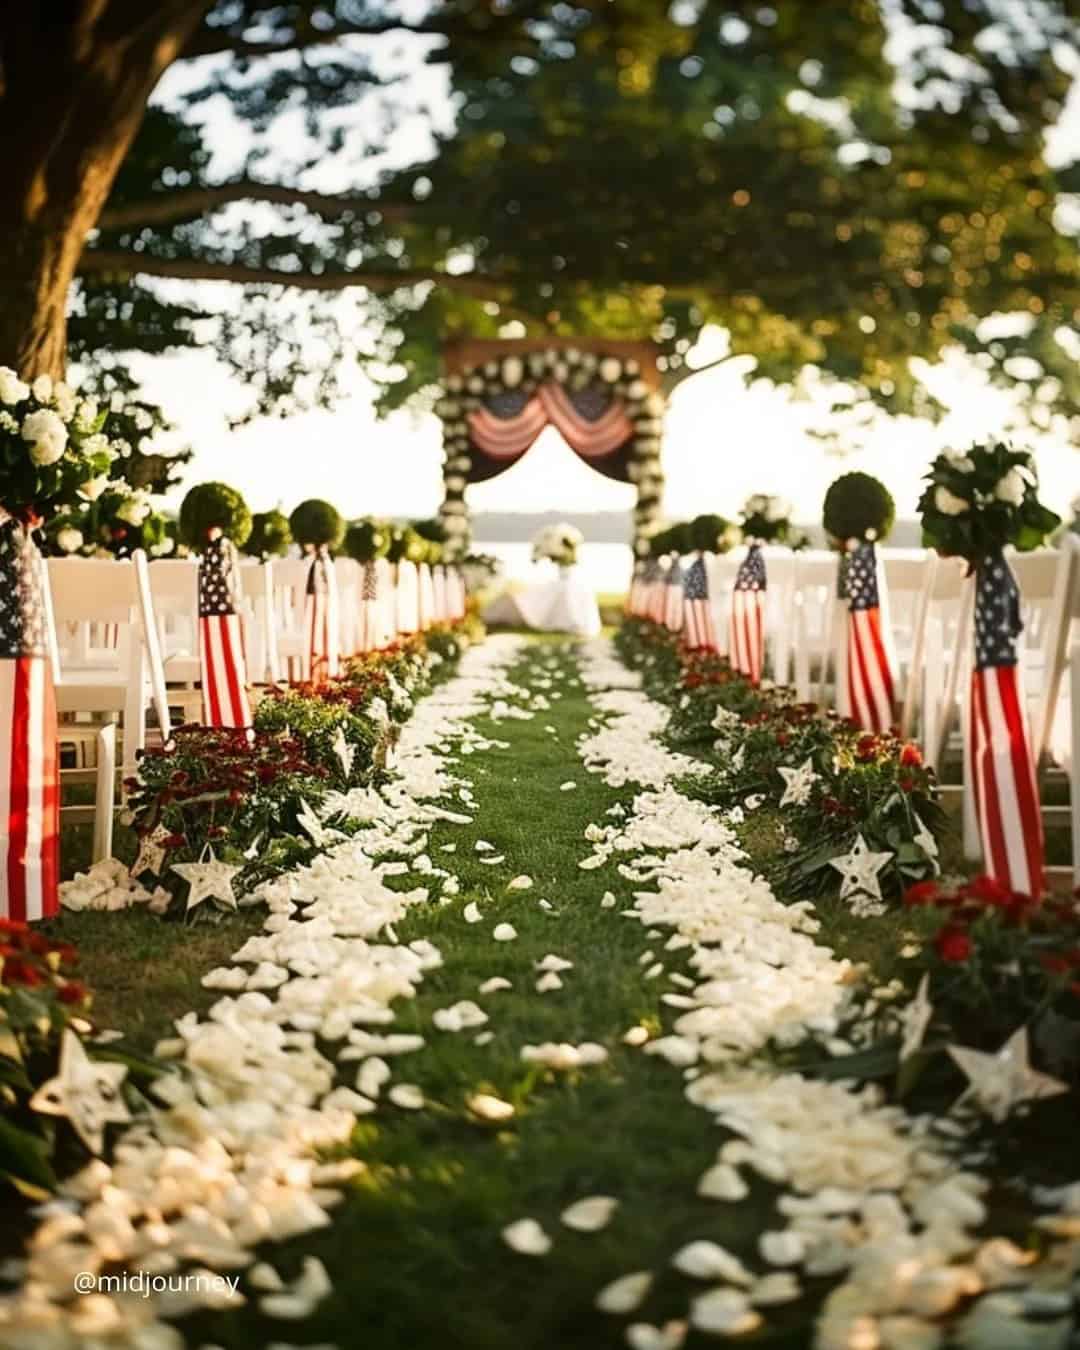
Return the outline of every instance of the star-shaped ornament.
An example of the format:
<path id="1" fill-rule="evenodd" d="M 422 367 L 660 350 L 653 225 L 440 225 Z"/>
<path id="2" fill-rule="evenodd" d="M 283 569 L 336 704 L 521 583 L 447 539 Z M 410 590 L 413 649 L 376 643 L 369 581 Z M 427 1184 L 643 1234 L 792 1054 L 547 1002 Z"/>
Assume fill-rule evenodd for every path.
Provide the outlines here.
<path id="1" fill-rule="evenodd" d="M 148 834 L 141 837 L 137 857 L 130 870 L 130 875 L 136 879 L 144 872 L 149 871 L 155 876 L 160 876 L 162 867 L 167 851 L 163 845 L 163 841 L 170 836 L 170 831 L 160 823 Z"/>
<path id="2" fill-rule="evenodd" d="M 831 859 L 828 865 L 840 873 L 842 879 L 840 898 L 845 899 L 864 894 L 880 904 L 883 899 L 878 875 L 895 854 L 890 852 L 877 853 L 870 851 L 863 836 L 859 834 L 850 853 L 842 857 Z"/>
<path id="3" fill-rule="evenodd" d="M 915 820 L 918 826 L 918 830 L 913 837 L 913 842 L 921 849 L 928 861 L 932 863 L 935 876 L 940 874 L 940 866 L 938 862 L 939 852 L 938 844 L 935 838 L 918 815 L 915 813 Z"/>
<path id="4" fill-rule="evenodd" d="M 947 1047 L 948 1053 L 969 1080 L 969 1086 L 957 1103 L 972 1099 L 997 1123 L 1004 1121 L 1014 1108 L 1026 1101 L 1041 1100 L 1066 1093 L 1070 1090 L 1065 1083 L 1032 1069 L 1030 1063 L 1030 1049 L 1027 1026 L 1022 1026 L 1016 1031 L 996 1053 L 991 1054 L 951 1045 Z"/>
<path id="5" fill-rule="evenodd" d="M 233 889 L 232 878 L 242 869 L 238 866 L 225 863 L 216 857 L 208 844 L 201 861 L 193 863 L 175 863 L 170 868 L 190 884 L 186 907 L 186 913 L 208 899 L 212 899 L 225 908 L 235 910 L 238 906 L 237 898 Z"/>
<path id="6" fill-rule="evenodd" d="M 119 1089 L 128 1071 L 125 1065 L 89 1059 L 79 1035 L 67 1027 L 63 1034 L 58 1075 L 41 1086 L 30 1100 L 31 1109 L 43 1114 L 67 1117 L 73 1128 L 91 1152 L 99 1156 L 104 1146 L 104 1130 L 107 1123 L 125 1123 L 132 1118 Z"/>
<path id="7" fill-rule="evenodd" d="M 900 1062 L 903 1063 L 921 1048 L 928 1027 L 931 1021 L 934 1009 L 928 997 L 929 983 L 929 973 L 923 975 L 915 997 L 901 1012 L 902 1042 L 900 1052 Z"/>
<path id="8" fill-rule="evenodd" d="M 777 770 L 785 784 L 785 789 L 779 803 L 780 807 L 805 805 L 809 799 L 812 786 L 820 778 L 814 769 L 812 757 L 808 757 L 799 768 L 781 767 Z"/>
<path id="9" fill-rule="evenodd" d="M 356 747 L 348 742 L 344 734 L 343 728 L 339 725 L 332 743 L 332 749 L 342 767 L 343 774 L 347 780 L 351 777 L 356 751 Z"/>

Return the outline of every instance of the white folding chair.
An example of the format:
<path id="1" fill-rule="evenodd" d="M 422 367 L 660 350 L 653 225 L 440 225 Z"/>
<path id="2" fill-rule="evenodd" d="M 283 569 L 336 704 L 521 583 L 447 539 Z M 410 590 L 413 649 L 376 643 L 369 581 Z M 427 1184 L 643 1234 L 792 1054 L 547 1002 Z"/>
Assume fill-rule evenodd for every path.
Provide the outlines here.
<path id="1" fill-rule="evenodd" d="M 291 678 L 299 678 L 307 639 L 304 617 L 306 589 L 311 565 L 310 559 L 283 559 L 275 562 L 272 575 L 273 609 L 277 635 L 277 648 L 283 671 Z"/>
<path id="2" fill-rule="evenodd" d="M 766 632 L 773 680 L 779 684 L 788 684 L 791 678 L 796 562 L 796 556 L 789 548 L 764 549 L 767 574 L 766 615 Z"/>
<path id="3" fill-rule="evenodd" d="M 1064 671 L 1070 621 L 1071 581 L 1075 555 L 1072 546 L 1058 549 L 1042 549 L 1027 553 L 1009 555 L 1009 561 L 1019 585 L 1024 626 L 1021 653 L 1025 695 L 1031 727 L 1032 750 L 1038 764 L 1046 749 Z"/>
<path id="4" fill-rule="evenodd" d="M 149 568 L 150 585 L 166 681 L 194 687 L 200 680 L 198 605 L 198 562 L 195 558 L 156 560 Z"/>
<path id="5" fill-rule="evenodd" d="M 360 641 L 360 610 L 362 586 L 362 568 L 353 558 L 338 558 L 333 561 L 338 583 L 339 605 L 340 649 L 343 657 L 349 657 L 357 652 Z"/>
<path id="6" fill-rule="evenodd" d="M 823 704 L 831 649 L 833 614 L 836 603 L 836 555 L 823 551 L 804 551 L 794 555 L 794 571 L 792 584 L 791 637 L 793 684 L 801 701 L 808 702 L 813 699 L 812 670 L 816 665 L 819 671 L 819 699 Z"/>
<path id="7" fill-rule="evenodd" d="M 134 773 L 137 751 L 145 746 L 147 710 L 153 707 L 163 741 L 170 735 L 170 715 L 145 553 L 138 549 L 130 561 L 70 559 L 50 559 L 42 571 L 48 647 L 53 669 L 58 716 L 70 718 L 59 727 L 59 741 L 78 748 L 76 773 L 87 771 L 82 757 L 89 742 L 95 743 L 98 819 L 112 801 L 115 763 L 115 729 L 102 738 L 100 719 L 113 723 L 122 717 L 124 774 Z M 116 646 L 90 651 L 90 660 L 80 664 L 87 651 L 86 629 L 102 625 L 115 626 Z M 111 841 L 111 804 L 107 832 L 103 819 L 98 825 L 94 847 L 103 847 Z M 106 665 L 102 657 L 107 649 L 113 656 L 113 665 Z"/>
<path id="8" fill-rule="evenodd" d="M 958 713 L 963 695 L 963 677 L 969 672 L 972 657 L 974 588 L 964 561 L 954 558 L 939 558 L 935 567 L 927 602 L 919 728 L 919 738 L 926 762 L 940 772 L 949 734 Z"/>
<path id="9" fill-rule="evenodd" d="M 245 649 L 249 680 L 253 683 L 278 682 L 281 677 L 281 661 L 278 638 L 278 614 L 276 609 L 274 588 L 275 568 L 283 564 L 270 561 L 261 563 L 251 559 L 241 564 L 239 571 L 241 611 L 244 623 Z"/>
<path id="10" fill-rule="evenodd" d="M 912 735 L 921 692 L 921 673 L 924 664 L 927 624 L 937 565 L 937 554 L 928 550 L 910 551 L 878 550 L 879 570 L 884 582 L 880 589 L 883 628 L 891 640 L 900 712 L 900 729 L 905 738 Z"/>
<path id="11" fill-rule="evenodd" d="M 1071 830 L 1072 883 L 1080 886 L 1080 536 L 1069 533 L 1062 540 L 1061 551 L 1068 560 L 1069 571 L 1065 613 L 1062 625 L 1062 672 L 1052 706 L 1048 710 L 1047 742 L 1045 749 L 1048 772 L 1060 771 L 1069 783 L 1069 806 L 1043 806 L 1044 818 L 1049 822 L 1068 822 Z M 1062 869 L 1048 868 L 1048 873 L 1055 875 Z"/>
<path id="12" fill-rule="evenodd" d="M 729 554 L 707 553 L 705 558 L 710 605 L 717 637 L 718 649 L 721 655 L 727 654 L 729 645 L 732 590 L 740 561 Z"/>

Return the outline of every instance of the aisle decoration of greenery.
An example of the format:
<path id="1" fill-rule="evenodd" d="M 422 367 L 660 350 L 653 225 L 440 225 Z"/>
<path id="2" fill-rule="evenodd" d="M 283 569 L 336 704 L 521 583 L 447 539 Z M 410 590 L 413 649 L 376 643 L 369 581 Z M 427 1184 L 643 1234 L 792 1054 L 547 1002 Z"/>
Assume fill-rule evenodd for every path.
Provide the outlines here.
<path id="1" fill-rule="evenodd" d="M 390 532 L 387 524 L 372 517 L 366 517 L 350 523 L 345 532 L 342 547 L 345 554 L 357 562 L 363 564 L 385 557 L 390 543 Z"/>
<path id="2" fill-rule="evenodd" d="M 179 521 L 180 536 L 188 547 L 197 552 L 201 550 L 213 531 L 217 530 L 239 548 L 247 541 L 252 529 L 252 517 L 243 497 L 236 489 L 219 482 L 206 482 L 192 487 L 185 496 L 180 508 Z"/>
<path id="3" fill-rule="evenodd" d="M 790 504 L 777 495 L 759 493 L 751 495 L 744 504 L 742 511 L 742 533 L 748 543 L 781 544 L 788 542 L 792 528 Z"/>
<path id="4" fill-rule="evenodd" d="M 265 561 L 274 557 L 282 557 L 286 555 L 292 540 L 288 518 L 277 509 L 253 514 L 251 531 L 241 550 L 249 556 Z"/>
<path id="5" fill-rule="evenodd" d="M 861 472 L 852 472 L 840 476 L 828 487 L 823 504 L 823 525 L 827 535 L 838 545 L 847 545 L 852 541 L 880 543 L 889 535 L 895 519 L 895 502 L 883 483 L 871 475 Z"/>
<path id="6" fill-rule="evenodd" d="M 151 558 L 167 556 L 175 550 L 175 540 L 170 536 L 166 516 L 153 505 L 148 492 L 132 489 L 120 480 L 110 480 L 104 491 L 92 502 L 62 510 L 44 526 L 43 552 L 52 556 L 128 557 L 137 549 L 143 549 Z"/>
<path id="7" fill-rule="evenodd" d="M 327 548 L 333 551 L 342 543 L 346 526 L 344 519 L 332 504 L 321 499 L 307 499 L 294 508 L 289 518 L 289 524 L 293 539 L 303 547 L 312 549 Z"/>

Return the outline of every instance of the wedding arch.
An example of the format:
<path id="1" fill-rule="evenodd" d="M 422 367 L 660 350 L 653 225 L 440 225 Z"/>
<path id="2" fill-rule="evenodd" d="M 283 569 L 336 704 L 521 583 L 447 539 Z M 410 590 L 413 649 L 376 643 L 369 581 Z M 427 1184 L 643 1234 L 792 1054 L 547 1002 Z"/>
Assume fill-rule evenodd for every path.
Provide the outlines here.
<path id="1" fill-rule="evenodd" d="M 439 515 L 459 551 L 466 551 L 471 536 L 465 488 L 504 472 L 526 454 L 545 428 L 552 424 L 584 462 L 608 477 L 637 486 L 633 547 L 643 553 L 646 539 L 659 522 L 663 484 L 660 451 L 665 401 L 652 343 L 595 339 L 469 339 L 448 342 L 443 349 L 445 377 L 436 409 L 444 424 L 444 498 Z"/>

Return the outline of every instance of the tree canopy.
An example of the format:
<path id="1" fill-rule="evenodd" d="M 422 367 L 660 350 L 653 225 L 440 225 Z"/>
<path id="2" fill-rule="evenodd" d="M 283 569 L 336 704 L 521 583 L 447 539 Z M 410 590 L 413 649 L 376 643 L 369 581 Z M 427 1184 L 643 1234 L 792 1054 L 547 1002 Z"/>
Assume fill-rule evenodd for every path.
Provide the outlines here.
<path id="1" fill-rule="evenodd" d="M 181 51 L 179 90 L 146 116 L 83 255 L 69 331 L 73 354 L 102 366 L 127 349 L 155 352 L 208 342 L 248 380 L 263 411 L 331 397 L 336 357 L 354 350 L 381 387 L 384 406 L 399 404 L 434 382 L 441 339 L 463 333 L 642 336 L 659 340 L 671 380 L 685 371 L 685 354 L 705 323 L 723 324 L 760 375 L 788 382 L 809 364 L 858 387 L 891 411 L 930 411 L 929 399 L 908 363 L 960 342 L 999 379 L 1018 381 L 1044 409 L 1080 416 L 1080 269 L 1068 193 L 1080 188 L 1080 165 L 1048 165 L 1045 145 L 1079 65 L 1080 31 L 1065 0 L 971 0 L 963 5 L 927 0 L 671 0 L 454 0 L 409 6 L 364 0 L 274 4 L 217 0 Z M 414 155 L 402 155 L 403 129 L 424 116 L 405 71 L 422 61 L 435 100 L 453 111 Z M 154 279 L 231 281 L 243 297 L 189 300 Z M 1004 313 L 1017 316 L 1007 336 L 986 340 L 982 321 Z M 220 169 L 222 136 L 243 146 L 242 162 Z"/>

